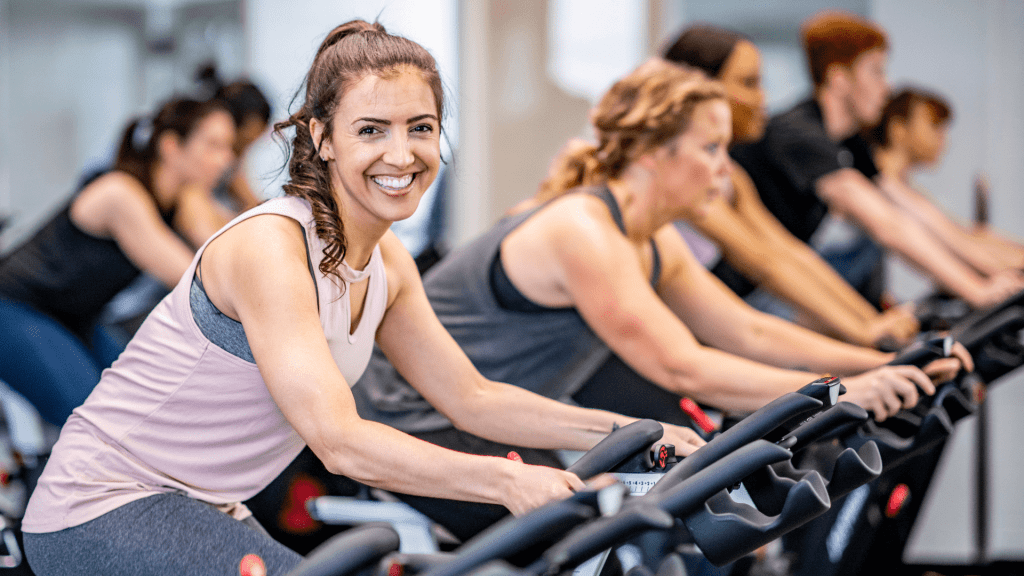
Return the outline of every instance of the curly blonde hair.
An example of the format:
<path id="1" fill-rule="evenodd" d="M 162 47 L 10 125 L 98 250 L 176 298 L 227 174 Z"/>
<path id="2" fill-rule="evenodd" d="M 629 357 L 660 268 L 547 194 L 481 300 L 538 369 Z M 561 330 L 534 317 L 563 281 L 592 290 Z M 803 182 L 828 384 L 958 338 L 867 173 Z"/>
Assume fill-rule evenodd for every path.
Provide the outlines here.
<path id="1" fill-rule="evenodd" d="M 545 201 L 563 194 L 574 187 L 598 184 L 619 176 L 629 164 L 644 154 L 664 145 L 687 128 L 697 105 L 705 101 L 725 98 L 724 88 L 698 70 L 657 58 L 645 63 L 613 85 L 591 112 L 590 120 L 596 136 L 596 144 L 577 139 L 571 140 L 551 165 L 547 178 L 541 185 L 536 195 L 537 201 Z"/>

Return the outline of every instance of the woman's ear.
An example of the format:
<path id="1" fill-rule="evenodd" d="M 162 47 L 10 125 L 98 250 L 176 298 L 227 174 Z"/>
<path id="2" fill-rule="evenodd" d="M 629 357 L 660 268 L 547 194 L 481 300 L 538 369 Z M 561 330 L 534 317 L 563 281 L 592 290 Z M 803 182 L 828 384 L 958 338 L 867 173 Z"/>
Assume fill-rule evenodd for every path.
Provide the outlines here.
<path id="1" fill-rule="evenodd" d="M 309 122 L 309 126 L 312 140 L 314 146 L 317 150 L 320 157 L 324 162 L 334 160 L 333 148 L 329 139 L 324 142 L 325 124 L 316 118 L 312 118 Z"/>
<path id="2" fill-rule="evenodd" d="M 179 136 L 170 130 L 166 130 L 157 137 L 156 147 L 158 156 L 163 159 L 170 159 L 180 154 L 182 147 L 182 142 Z"/>
<path id="3" fill-rule="evenodd" d="M 903 145 L 906 141 L 908 133 L 907 120 L 900 118 L 893 118 L 886 128 L 887 132 L 887 139 L 890 145 Z"/>

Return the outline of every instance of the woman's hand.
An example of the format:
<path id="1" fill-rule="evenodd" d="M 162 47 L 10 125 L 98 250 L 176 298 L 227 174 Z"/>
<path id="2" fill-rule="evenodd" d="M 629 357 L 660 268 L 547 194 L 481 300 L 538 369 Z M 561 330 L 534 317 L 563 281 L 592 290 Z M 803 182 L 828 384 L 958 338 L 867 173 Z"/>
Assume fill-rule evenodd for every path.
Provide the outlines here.
<path id="1" fill-rule="evenodd" d="M 844 400 L 852 402 L 872 412 L 877 421 L 882 421 L 905 408 L 911 408 L 916 405 L 920 397 L 919 389 L 929 396 L 935 393 L 935 386 L 924 371 L 914 366 L 901 365 L 899 366 L 883 366 L 856 376 L 843 378 L 843 382 L 847 389 Z"/>
<path id="2" fill-rule="evenodd" d="M 977 301 L 971 303 L 977 308 L 983 308 L 996 305 L 1001 303 L 1024 289 L 1024 276 L 1019 272 L 1015 270 L 1005 270 L 989 277 L 986 282 L 982 293 Z"/>
<path id="3" fill-rule="evenodd" d="M 974 370 L 973 360 L 966 348 L 960 342 L 954 342 L 950 357 L 937 359 L 924 366 L 923 371 L 934 383 L 938 384 L 951 380 L 963 369 L 969 372 Z"/>
<path id="4" fill-rule="evenodd" d="M 876 316 L 871 324 L 870 335 L 873 344 L 886 341 L 890 341 L 901 347 L 909 342 L 919 331 L 920 325 L 911 308 L 900 306 L 890 309 Z"/>
<path id="5" fill-rule="evenodd" d="M 514 515 L 519 516 L 549 502 L 566 499 L 577 491 L 585 489 L 585 484 L 575 474 L 554 468 L 526 464 L 509 460 L 507 465 L 509 474 L 504 493 L 505 497 L 503 504 Z"/>
<path id="6" fill-rule="evenodd" d="M 661 443 L 674 445 L 676 454 L 682 456 L 688 456 L 706 443 L 695 431 L 690 428 L 662 423 L 665 431 L 663 436 L 659 442 Z"/>

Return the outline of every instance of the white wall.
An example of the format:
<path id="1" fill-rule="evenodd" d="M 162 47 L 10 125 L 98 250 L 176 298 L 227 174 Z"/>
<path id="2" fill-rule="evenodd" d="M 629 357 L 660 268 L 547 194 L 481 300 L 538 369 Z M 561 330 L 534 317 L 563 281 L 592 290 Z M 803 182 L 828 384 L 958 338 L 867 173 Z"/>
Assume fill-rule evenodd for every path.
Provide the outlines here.
<path id="1" fill-rule="evenodd" d="M 933 170 L 920 173 L 917 181 L 934 195 L 935 200 L 950 212 L 966 220 L 973 216 L 973 183 L 976 173 L 985 172 L 991 180 L 990 212 L 992 225 L 1024 238 L 1024 112 L 1021 96 L 1024 92 L 1024 4 L 1015 0 L 904 0 L 900 2 L 872 0 L 870 14 L 887 29 L 891 43 L 889 77 L 894 87 L 909 83 L 932 89 L 948 98 L 954 111 L 954 121 L 950 128 L 947 152 L 941 164 Z M 901 264 L 895 263 L 890 272 L 895 294 L 903 300 L 921 296 L 930 289 L 930 284 Z"/>
<path id="2" fill-rule="evenodd" d="M 0 7 L 0 61 L 4 62 L 0 74 L 0 126 L 3 130 L 0 142 L 0 209 L 14 216 L 11 230 L 3 235 L 5 239 L 16 237 L 32 229 L 40 219 L 53 210 L 70 193 L 84 166 L 105 155 L 116 138 L 119 126 L 135 105 L 139 46 L 133 34 L 120 23 L 76 19 L 57 10 L 33 9 L 24 3 L 14 4 L 5 2 Z"/>
<path id="3" fill-rule="evenodd" d="M 11 247 L 66 201 L 85 170 L 107 164 L 114 155 L 121 132 L 131 117 L 152 112 L 157 104 L 175 93 L 186 93 L 193 88 L 192 79 L 197 63 L 213 57 L 222 64 L 225 75 L 241 73 L 241 27 L 232 21 L 232 1 L 208 3 L 178 1 L 146 4 L 135 0 L 0 0 L 0 212 L 13 215 L 12 225 L 0 240 L 0 247 Z M 172 50 L 155 50 L 146 43 L 166 34 Z"/>

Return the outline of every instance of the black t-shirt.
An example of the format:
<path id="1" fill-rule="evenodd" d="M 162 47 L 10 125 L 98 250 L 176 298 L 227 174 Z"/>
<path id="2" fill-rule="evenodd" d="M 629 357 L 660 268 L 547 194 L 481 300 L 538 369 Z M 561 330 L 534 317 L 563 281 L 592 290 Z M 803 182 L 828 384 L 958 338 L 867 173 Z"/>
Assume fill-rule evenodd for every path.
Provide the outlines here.
<path id="1" fill-rule="evenodd" d="M 816 101 L 810 99 L 771 119 L 767 125 L 764 139 L 755 143 L 735 146 L 730 152 L 734 159 L 746 170 L 753 180 L 764 204 L 794 236 L 806 242 L 819 227 L 828 210 L 827 206 L 816 194 L 816 184 L 819 179 L 842 168 L 855 168 L 872 180 L 878 173 L 866 141 L 857 135 L 841 142 L 833 141 L 826 132 L 821 110 Z"/>

